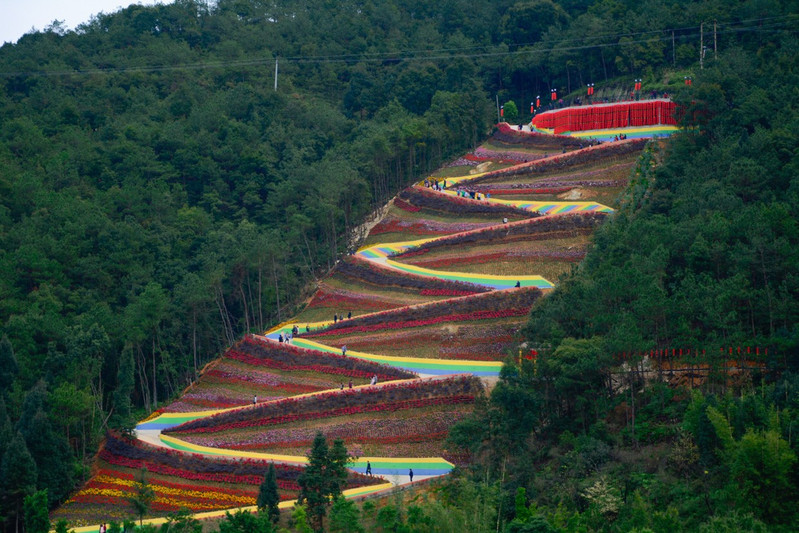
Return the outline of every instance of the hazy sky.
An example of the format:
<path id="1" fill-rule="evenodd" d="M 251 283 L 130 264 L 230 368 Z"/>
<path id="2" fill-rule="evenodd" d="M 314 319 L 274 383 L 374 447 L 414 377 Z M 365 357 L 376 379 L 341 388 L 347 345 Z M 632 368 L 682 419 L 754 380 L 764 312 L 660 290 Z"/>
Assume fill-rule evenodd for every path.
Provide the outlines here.
<path id="1" fill-rule="evenodd" d="M 55 20 L 63 21 L 65 28 L 73 31 L 80 24 L 88 21 L 92 16 L 101 12 L 106 13 L 111 13 L 131 4 L 151 5 L 158 3 L 170 4 L 172 0 L 10 0 L 0 0 L 0 45 L 6 42 L 14 43 L 23 35 L 30 32 L 32 27 L 41 31 Z"/>

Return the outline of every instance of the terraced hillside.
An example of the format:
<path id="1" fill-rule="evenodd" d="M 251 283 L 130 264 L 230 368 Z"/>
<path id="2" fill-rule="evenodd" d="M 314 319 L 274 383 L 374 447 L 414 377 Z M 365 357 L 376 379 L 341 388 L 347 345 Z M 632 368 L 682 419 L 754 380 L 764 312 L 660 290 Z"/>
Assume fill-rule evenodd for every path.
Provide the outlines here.
<path id="1" fill-rule="evenodd" d="M 646 141 L 636 140 L 590 146 L 583 141 L 563 137 L 515 132 L 504 126 L 487 144 L 423 181 L 401 192 L 355 254 L 343 258 L 319 286 L 302 313 L 261 335 L 246 336 L 202 372 L 201 377 L 181 397 L 137 426 L 138 441 L 112 434 L 100 455 L 97 475 L 56 514 L 76 526 L 133 514 L 125 499 L 134 489 L 133 476 L 142 465 L 148 468 L 159 499 L 152 516 L 162 516 L 180 506 L 209 511 L 252 505 L 268 461 L 280 465 L 281 495 L 287 502 L 296 495 L 295 476 L 318 430 L 331 439 L 343 438 L 353 456 L 350 493 L 362 494 L 407 482 L 410 468 L 418 479 L 448 473 L 455 463 L 469 460 L 444 442 L 449 428 L 468 412 L 497 376 L 504 358 L 516 355 L 517 333 L 530 310 L 587 251 L 593 231 L 608 215 Z M 363 476 L 369 463 L 375 476 Z"/>

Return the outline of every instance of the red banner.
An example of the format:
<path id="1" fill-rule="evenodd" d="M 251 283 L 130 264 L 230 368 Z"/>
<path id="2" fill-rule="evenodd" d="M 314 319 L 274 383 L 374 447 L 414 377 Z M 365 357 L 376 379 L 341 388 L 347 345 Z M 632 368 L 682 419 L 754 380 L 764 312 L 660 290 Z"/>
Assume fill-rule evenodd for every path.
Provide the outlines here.
<path id="1" fill-rule="evenodd" d="M 677 104 L 667 100 L 653 100 L 642 102 L 622 102 L 624 103 L 573 107 L 542 113 L 533 118 L 533 125 L 539 128 L 553 129 L 555 134 L 560 134 L 564 132 L 658 125 L 676 125 L 675 113 Z"/>

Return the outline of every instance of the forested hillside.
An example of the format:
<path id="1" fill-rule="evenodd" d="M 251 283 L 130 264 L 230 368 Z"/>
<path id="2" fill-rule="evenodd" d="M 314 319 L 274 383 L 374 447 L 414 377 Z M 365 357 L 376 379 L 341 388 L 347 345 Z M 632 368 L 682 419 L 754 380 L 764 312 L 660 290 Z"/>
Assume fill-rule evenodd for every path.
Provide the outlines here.
<path id="1" fill-rule="evenodd" d="M 799 486 L 798 447 L 792 428 L 798 419 L 799 289 L 795 275 L 799 234 L 795 209 L 799 202 L 799 109 L 789 97 L 799 85 L 794 65 L 798 50 L 795 31 L 770 32 L 759 44 L 745 38 L 693 73 L 693 87 L 676 98 L 685 110 L 686 131 L 651 149 L 640 159 L 616 214 L 597 231 L 590 253 L 531 314 L 526 330 L 526 349 L 537 353 L 529 359 L 508 360 L 491 398 L 474 419 L 455 428 L 450 437 L 479 459 L 453 489 L 477 491 L 497 508 L 494 518 L 510 531 L 794 531 L 798 523 L 794 504 Z"/>
<path id="2" fill-rule="evenodd" d="M 281 2 L 182 0 L 155 7 L 132 6 L 67 31 L 59 23 L 0 48 L 0 480 L 0 503 L 9 531 L 20 513 L 23 494 L 46 487 L 51 506 L 62 500 L 84 474 L 106 426 L 129 427 L 132 410 L 150 411 L 181 391 L 205 364 L 247 332 L 259 331 L 290 316 L 313 282 L 352 247 L 351 231 L 407 183 L 471 148 L 490 131 L 496 102 L 516 101 L 522 111 L 535 96 L 556 88 L 568 95 L 595 81 L 600 97 L 616 95 L 642 76 L 646 87 L 675 91 L 690 73 L 695 85 L 678 96 L 699 128 L 665 148 L 657 174 L 645 167 L 624 211 L 598 236 L 598 250 L 532 320 L 531 341 L 555 350 L 563 338 L 591 339 L 605 353 L 650 349 L 670 343 L 760 343 L 781 347 L 786 357 L 796 345 L 795 219 L 797 122 L 795 108 L 796 3 L 576 1 L 472 2 Z M 705 69 L 699 71 L 700 23 L 704 23 Z M 710 20 L 718 24 L 717 41 L 710 42 Z"/>

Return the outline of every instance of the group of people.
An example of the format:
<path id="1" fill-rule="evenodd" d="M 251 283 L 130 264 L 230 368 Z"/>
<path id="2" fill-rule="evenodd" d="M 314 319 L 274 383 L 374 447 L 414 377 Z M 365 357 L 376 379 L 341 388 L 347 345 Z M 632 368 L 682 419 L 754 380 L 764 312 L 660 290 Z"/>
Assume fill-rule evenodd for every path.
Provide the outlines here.
<path id="1" fill-rule="evenodd" d="M 424 181 L 424 186 L 427 188 L 431 188 L 434 190 L 441 191 L 447 188 L 447 182 L 445 179 L 441 185 L 437 179 L 432 179 L 426 178 Z"/>
<path id="2" fill-rule="evenodd" d="M 490 193 L 482 193 L 471 190 L 470 191 L 458 189 L 455 194 L 459 197 L 474 199 L 479 200 L 486 199 L 490 199 Z"/>
<path id="3" fill-rule="evenodd" d="M 290 332 L 285 334 L 285 335 L 281 332 L 278 337 L 278 341 L 281 343 L 291 343 L 294 337 L 299 334 L 299 327 L 295 324 L 292 328 Z M 310 331 L 309 325 L 306 325 L 306 332 Z"/>
<path id="4" fill-rule="evenodd" d="M 336 323 L 340 320 L 344 320 L 345 318 L 343 314 L 344 313 L 335 313 L 333 319 L 334 323 Z M 352 314 L 350 310 L 347 314 L 346 319 L 352 319 Z"/>
<path id="5" fill-rule="evenodd" d="M 614 137 L 614 141 L 624 140 L 627 139 L 627 135 L 625 134 L 620 134 L 615 136 Z"/>

